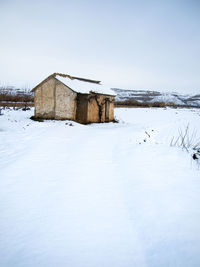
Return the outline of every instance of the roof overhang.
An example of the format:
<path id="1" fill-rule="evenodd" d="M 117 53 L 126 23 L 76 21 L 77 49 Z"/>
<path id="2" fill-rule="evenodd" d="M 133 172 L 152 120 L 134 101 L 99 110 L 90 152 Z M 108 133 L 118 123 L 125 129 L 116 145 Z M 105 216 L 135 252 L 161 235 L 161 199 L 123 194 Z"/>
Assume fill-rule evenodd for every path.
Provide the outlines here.
<path id="1" fill-rule="evenodd" d="M 82 94 L 97 94 L 102 95 L 111 96 L 115 97 L 115 94 L 113 94 L 105 92 L 101 92 L 95 91 L 96 86 L 100 88 L 97 89 L 102 89 L 103 87 L 100 82 L 100 81 L 77 77 L 66 74 L 58 73 L 54 73 L 50 75 L 45 79 L 34 87 L 31 91 L 32 92 L 33 92 L 44 83 L 53 78 L 65 85 L 67 87 L 74 92 Z M 82 87 L 88 87 L 88 90 L 91 86 L 91 89 L 86 92 L 82 92 L 77 86 L 76 88 L 77 82 L 78 84 L 80 88 L 80 85 L 77 81 L 84 82 L 80 84 L 85 86 Z M 65 84 L 65 79 L 62 78 L 68 78 L 69 84 L 66 82 Z M 71 81 L 75 80 L 74 83 Z M 72 84 L 72 86 L 69 85 Z"/>

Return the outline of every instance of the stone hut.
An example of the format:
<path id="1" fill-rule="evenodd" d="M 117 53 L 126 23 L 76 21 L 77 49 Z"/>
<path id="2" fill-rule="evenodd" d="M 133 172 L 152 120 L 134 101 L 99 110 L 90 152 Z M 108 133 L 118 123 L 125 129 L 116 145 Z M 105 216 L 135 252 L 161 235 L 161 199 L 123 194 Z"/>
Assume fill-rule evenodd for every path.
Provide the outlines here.
<path id="1" fill-rule="evenodd" d="M 31 90 L 34 92 L 35 118 L 49 119 L 64 120 L 72 120 L 81 123 L 85 124 L 89 123 L 106 122 L 110 122 L 114 120 L 114 99 L 115 95 L 112 91 L 107 89 L 98 81 L 83 78 L 75 77 L 65 74 L 55 73 L 49 76 L 35 87 Z"/>

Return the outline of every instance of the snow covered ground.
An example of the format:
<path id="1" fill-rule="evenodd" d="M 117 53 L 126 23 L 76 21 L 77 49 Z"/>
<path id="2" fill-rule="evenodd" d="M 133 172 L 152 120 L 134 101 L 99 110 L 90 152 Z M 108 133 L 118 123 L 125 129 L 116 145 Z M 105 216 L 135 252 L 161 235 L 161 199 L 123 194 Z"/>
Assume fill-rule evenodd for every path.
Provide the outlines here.
<path id="1" fill-rule="evenodd" d="M 0 267 L 34 266 L 63 267 L 91 267 L 174 266 L 189 267 L 200 266 L 200 170 L 190 154 L 180 148 L 170 146 L 170 142 L 173 136 L 177 136 L 178 129 L 183 129 L 189 124 L 191 129 L 196 129 L 200 134 L 200 109 L 133 109 L 117 108 L 115 113 L 120 122 L 116 123 L 83 125 L 72 122 L 73 126 L 69 126 L 69 122 L 63 121 L 54 121 L 36 122 L 29 119 L 34 111 L 6 110 L 0 120 Z"/>

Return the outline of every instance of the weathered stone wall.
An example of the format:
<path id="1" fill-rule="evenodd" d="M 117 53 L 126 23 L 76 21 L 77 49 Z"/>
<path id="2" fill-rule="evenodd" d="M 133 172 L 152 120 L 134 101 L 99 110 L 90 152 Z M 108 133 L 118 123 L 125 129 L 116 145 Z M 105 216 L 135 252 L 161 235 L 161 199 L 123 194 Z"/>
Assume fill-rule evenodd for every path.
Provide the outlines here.
<path id="1" fill-rule="evenodd" d="M 54 117 L 54 95 L 55 81 L 52 77 L 52 79 L 50 79 L 46 82 L 37 88 L 34 93 L 34 97 L 35 113 L 35 117 L 37 117 L 49 119 L 53 119 Z"/>
<path id="2" fill-rule="evenodd" d="M 95 98 L 90 98 L 88 104 L 87 122 L 90 123 L 95 122 L 99 122 L 100 119 L 99 114 L 99 109 L 96 101 Z M 102 99 L 98 99 L 99 103 Z"/>
<path id="3" fill-rule="evenodd" d="M 72 91 L 59 81 L 56 81 L 55 96 L 55 119 L 66 119 L 75 120 L 76 118 L 76 101 L 77 93 Z"/>
<path id="4" fill-rule="evenodd" d="M 113 102 L 109 103 L 109 116 L 108 120 L 105 121 L 113 121 L 114 119 L 114 97 L 112 97 L 109 99 Z"/>
<path id="5" fill-rule="evenodd" d="M 114 97 L 110 96 L 107 96 L 98 94 L 94 94 L 89 97 L 88 108 L 88 123 L 97 122 L 106 122 L 113 121 L 114 119 Z"/>
<path id="6" fill-rule="evenodd" d="M 52 78 L 47 81 L 37 88 L 34 93 L 35 115 L 35 117 L 47 119 L 66 119 L 75 120 L 76 116 L 76 99 L 77 93 L 74 92 L 67 87 L 59 81 L 52 77 Z"/>

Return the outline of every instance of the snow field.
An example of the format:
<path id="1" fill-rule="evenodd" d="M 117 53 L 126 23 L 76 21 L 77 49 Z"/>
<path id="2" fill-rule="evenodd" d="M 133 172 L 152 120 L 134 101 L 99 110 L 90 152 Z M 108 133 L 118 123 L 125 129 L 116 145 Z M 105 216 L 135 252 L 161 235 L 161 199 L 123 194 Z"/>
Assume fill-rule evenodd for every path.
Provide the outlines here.
<path id="1" fill-rule="evenodd" d="M 199 131 L 200 110 L 146 109 L 115 109 L 116 116 L 120 123 L 82 125 L 72 122 L 73 126 L 66 125 L 67 121 L 46 121 L 42 123 L 28 120 L 34 111 L 5 111 L 3 116 L 0 116 L 0 165 L 1 169 L 0 188 L 0 266 L 116 266 L 200 266 L 200 213 L 199 209 L 200 191 L 200 177 L 198 167 L 191 159 L 189 154 L 177 147 L 170 147 L 170 139 L 177 134 L 179 128 L 188 124 Z"/>

